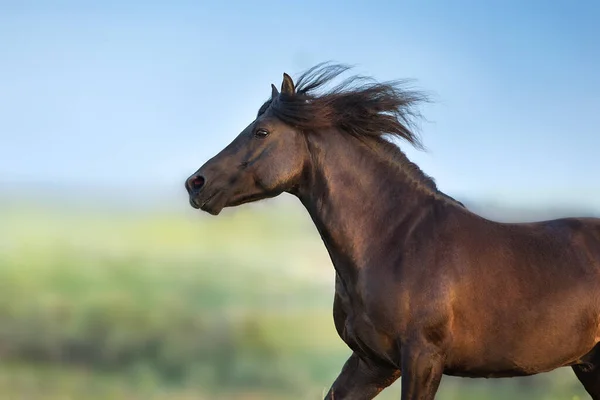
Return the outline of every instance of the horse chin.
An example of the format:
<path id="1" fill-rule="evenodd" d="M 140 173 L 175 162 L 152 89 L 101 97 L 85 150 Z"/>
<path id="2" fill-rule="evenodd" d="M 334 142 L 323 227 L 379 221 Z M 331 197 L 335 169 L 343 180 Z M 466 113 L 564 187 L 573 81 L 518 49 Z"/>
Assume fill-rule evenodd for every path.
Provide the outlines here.
<path id="1" fill-rule="evenodd" d="M 248 203 L 257 201 L 262 199 L 266 196 L 262 195 L 235 196 L 230 199 L 224 192 L 211 198 L 199 208 L 202 210 L 214 216 L 219 215 L 224 208 L 235 207 Z"/>
<path id="2" fill-rule="evenodd" d="M 200 208 L 201 210 L 206 212 L 214 216 L 218 216 L 226 205 L 226 197 L 221 194 L 215 194 L 208 199 Z"/>
<path id="3" fill-rule="evenodd" d="M 211 215 L 216 216 L 220 214 L 224 207 L 211 207 L 205 206 L 201 208 L 201 209 Z"/>

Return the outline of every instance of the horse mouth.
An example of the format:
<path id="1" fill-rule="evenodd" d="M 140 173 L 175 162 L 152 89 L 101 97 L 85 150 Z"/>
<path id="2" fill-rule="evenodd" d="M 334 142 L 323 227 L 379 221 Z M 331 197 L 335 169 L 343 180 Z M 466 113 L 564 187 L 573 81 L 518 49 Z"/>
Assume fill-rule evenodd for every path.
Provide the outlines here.
<path id="1" fill-rule="evenodd" d="M 202 198 L 191 196 L 189 201 L 192 207 L 216 216 L 226 207 L 233 207 L 247 203 L 254 202 L 269 197 L 273 197 L 262 193 L 258 193 L 237 197 L 229 198 L 224 191 L 217 190 L 206 198 Z"/>
<path id="2" fill-rule="evenodd" d="M 190 196 L 189 201 L 191 206 L 196 209 L 201 209 L 217 194 L 215 193 L 203 200 L 200 199 L 196 196 Z"/>
<path id="3" fill-rule="evenodd" d="M 201 200 L 195 199 L 194 198 L 190 199 L 190 202 L 194 208 L 199 209 L 212 215 L 218 215 L 223 207 L 219 205 L 218 199 L 222 197 L 217 195 L 220 193 L 217 191 L 209 196 L 205 199 Z"/>

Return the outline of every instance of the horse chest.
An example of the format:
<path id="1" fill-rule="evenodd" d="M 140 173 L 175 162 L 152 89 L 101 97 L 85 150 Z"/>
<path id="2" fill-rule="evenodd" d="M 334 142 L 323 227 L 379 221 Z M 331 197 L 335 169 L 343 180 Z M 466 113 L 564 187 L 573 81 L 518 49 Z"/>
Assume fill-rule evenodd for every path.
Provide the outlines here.
<path id="1" fill-rule="evenodd" d="M 374 323 L 372 319 L 360 302 L 351 298 L 345 289 L 338 284 L 336 287 L 336 299 L 334 303 L 334 318 L 337 330 L 340 336 L 349 347 L 354 351 L 370 357 L 374 357 L 388 362 L 395 365 L 399 359 L 399 347 L 393 337 L 382 332 Z"/>

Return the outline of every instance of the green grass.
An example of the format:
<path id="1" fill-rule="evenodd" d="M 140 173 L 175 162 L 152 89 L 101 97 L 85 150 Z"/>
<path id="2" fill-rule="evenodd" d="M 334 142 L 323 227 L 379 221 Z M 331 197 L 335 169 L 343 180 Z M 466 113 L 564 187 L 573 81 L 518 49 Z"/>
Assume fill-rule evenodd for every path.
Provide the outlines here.
<path id="1" fill-rule="evenodd" d="M 107 214 L 7 208 L 0 217 L 0 399 L 198 399 L 319 399 L 334 380 L 349 352 L 335 332 L 331 315 L 333 271 L 325 250 L 307 215 L 280 206 L 269 209 L 248 207 L 241 211 L 227 212 L 217 218 L 196 214 Z M 440 399 L 571 399 L 576 395 L 586 398 L 568 370 L 526 380 L 464 380 L 444 378 Z M 398 399 L 398 383 L 378 398 Z"/>

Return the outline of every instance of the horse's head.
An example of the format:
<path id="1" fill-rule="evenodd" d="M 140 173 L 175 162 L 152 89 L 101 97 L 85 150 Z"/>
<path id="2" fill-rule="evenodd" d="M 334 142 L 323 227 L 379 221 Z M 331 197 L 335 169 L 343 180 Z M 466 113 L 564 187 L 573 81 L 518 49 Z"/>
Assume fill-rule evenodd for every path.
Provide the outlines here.
<path id="1" fill-rule="evenodd" d="M 280 93 L 272 84 L 272 98 L 260 110 L 256 119 L 249 125 L 226 147 L 219 153 L 209 160 L 195 173 L 186 180 L 185 186 L 189 194 L 190 205 L 214 215 L 219 214 L 224 207 L 230 207 L 266 198 L 274 197 L 293 188 L 298 184 L 308 153 L 305 138 L 300 130 L 284 123 L 273 115 L 268 106 L 271 102 L 279 100 L 280 96 L 295 96 L 295 82 L 285 73 Z"/>

